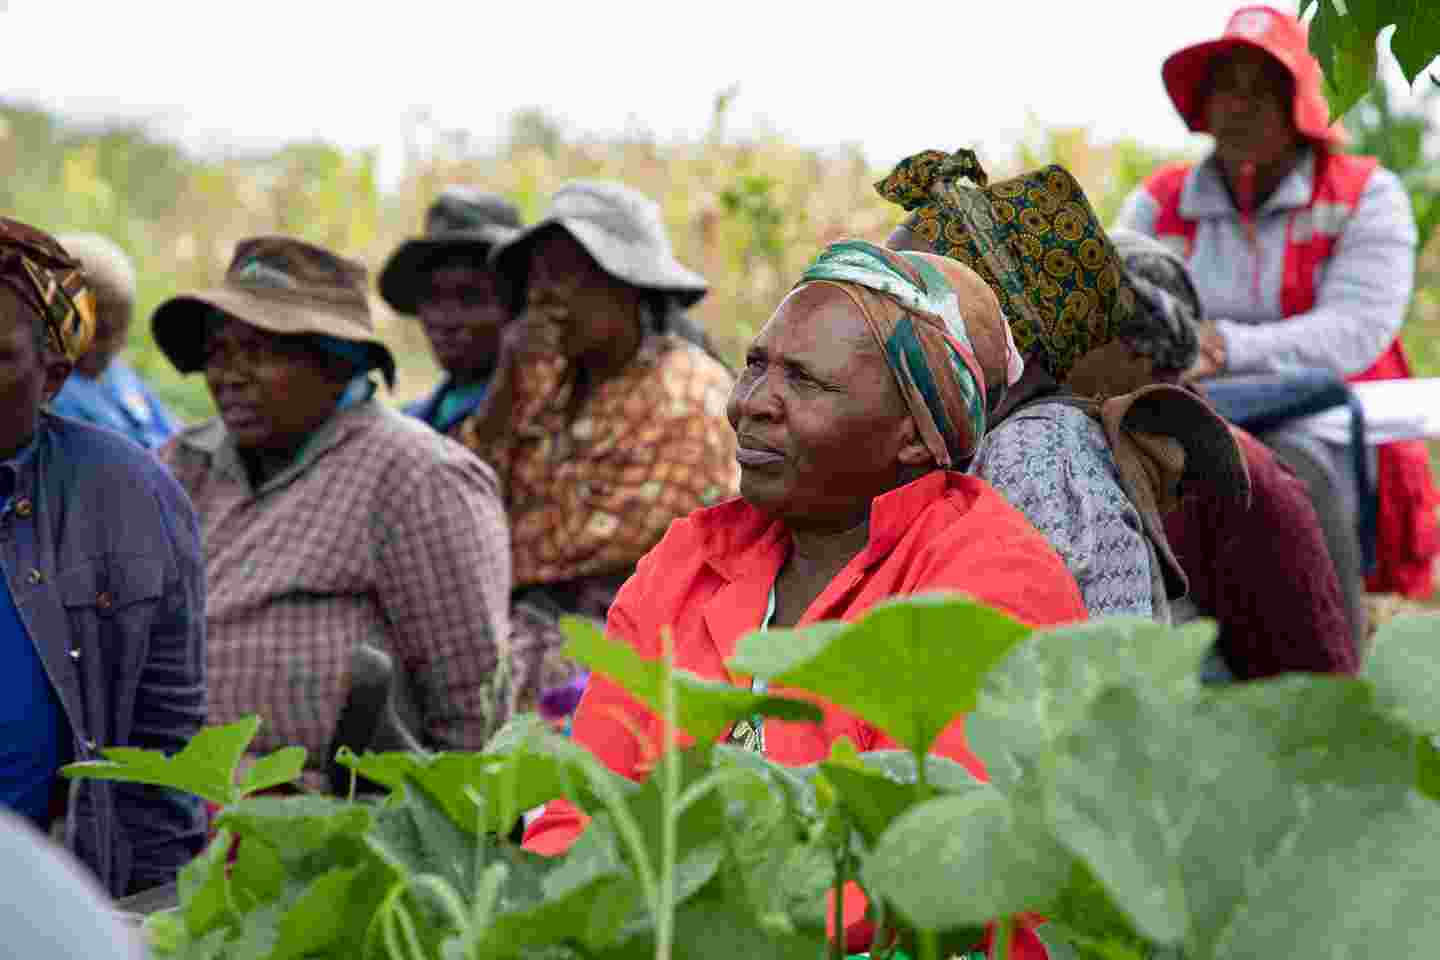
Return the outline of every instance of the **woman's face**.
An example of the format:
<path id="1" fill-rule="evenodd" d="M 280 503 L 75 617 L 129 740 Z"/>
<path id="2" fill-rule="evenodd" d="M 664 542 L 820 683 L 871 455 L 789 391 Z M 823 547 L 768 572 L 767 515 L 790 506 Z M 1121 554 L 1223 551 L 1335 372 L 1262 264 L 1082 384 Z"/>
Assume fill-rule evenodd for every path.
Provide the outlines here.
<path id="1" fill-rule="evenodd" d="M 6 459 L 29 441 L 34 432 L 42 404 L 56 393 L 70 371 L 70 364 L 49 354 L 39 341 L 43 332 L 36 329 L 40 319 L 34 307 L 4 282 L 0 282 L 0 459 Z"/>
<path id="2" fill-rule="evenodd" d="M 274 335 L 229 318 L 213 326 L 206 340 L 204 370 L 207 384 L 224 424 L 241 450 L 283 454 L 295 450 L 332 415 L 346 384 L 332 363 L 297 338 Z"/>
<path id="3" fill-rule="evenodd" d="M 1284 66 L 1262 51 L 1247 47 L 1239 47 L 1217 62 L 1212 74 L 1205 107 L 1207 125 L 1216 140 L 1218 158 L 1229 176 L 1237 176 L 1245 161 L 1253 162 L 1258 170 L 1263 171 L 1283 161 L 1301 141 L 1291 118 L 1291 82 Z"/>
<path id="4" fill-rule="evenodd" d="M 617 344 L 632 344 L 639 336 L 639 291 L 606 273 L 582 246 L 563 228 L 556 227 L 539 232 L 532 249 L 527 284 L 527 303 L 530 308 L 544 311 L 560 328 L 559 342 L 562 353 L 571 360 L 589 356 L 606 356 L 615 351 Z"/>
<path id="5" fill-rule="evenodd" d="M 419 300 L 417 312 L 437 362 L 451 376 L 463 381 L 486 378 L 494 369 L 499 354 L 501 330 L 509 318 L 499 297 L 494 275 L 486 268 L 462 262 L 452 262 L 439 266 L 430 273 L 428 289 Z"/>
<path id="6" fill-rule="evenodd" d="M 727 416 L 737 435 L 741 494 L 750 504 L 798 529 L 847 530 L 863 520 L 873 498 L 902 484 L 913 470 L 932 459 L 921 443 L 894 378 L 857 307 L 837 287 L 813 284 L 795 291 L 782 303 L 751 346 L 728 403 Z"/>

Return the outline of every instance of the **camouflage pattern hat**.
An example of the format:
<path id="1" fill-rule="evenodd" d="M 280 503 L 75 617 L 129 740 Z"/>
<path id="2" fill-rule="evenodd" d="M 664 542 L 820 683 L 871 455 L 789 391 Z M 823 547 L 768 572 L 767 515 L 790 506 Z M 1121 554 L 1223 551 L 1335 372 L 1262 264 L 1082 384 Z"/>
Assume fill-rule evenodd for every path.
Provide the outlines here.
<path id="1" fill-rule="evenodd" d="M 177 296 L 161 304 L 152 317 L 152 330 L 157 343 L 180 373 L 202 371 L 207 323 L 215 310 L 262 331 L 285 335 L 319 334 L 366 347 L 372 369 L 379 369 L 393 388 L 396 364 L 388 348 L 376 334 L 367 299 L 368 273 L 364 266 L 325 249 L 291 237 L 265 236 L 240 241 L 220 288 Z"/>
<path id="2" fill-rule="evenodd" d="M 49 234 L 16 220 L 0 217 L 0 282 L 11 288 L 45 320 L 50 350 L 73 362 L 87 350 L 93 337 L 96 323 L 94 297 L 86 280 L 82 266 Z"/>
<path id="3" fill-rule="evenodd" d="M 462 185 L 453 185 L 445 188 L 427 210 L 424 236 L 409 239 L 398 248 L 382 268 L 379 278 L 379 294 L 393 309 L 404 314 L 417 314 L 420 297 L 424 294 L 428 276 L 435 264 L 457 252 L 470 252 L 477 267 L 484 268 L 492 248 L 509 240 L 520 232 L 522 224 L 518 208 L 504 197 Z"/>
<path id="4" fill-rule="evenodd" d="M 931 150 L 907 158 L 876 186 L 878 193 L 912 213 L 903 224 L 936 253 L 958 259 L 976 271 L 995 290 L 1022 353 L 1035 359 L 1057 382 L 1070 384 L 1079 393 L 1123 393 L 1140 386 L 1122 369 L 1129 351 L 1117 340 L 1136 309 L 1136 296 L 1113 246 L 1077 180 L 1064 168 L 1054 164 L 992 185 L 972 150 L 949 154 Z"/>

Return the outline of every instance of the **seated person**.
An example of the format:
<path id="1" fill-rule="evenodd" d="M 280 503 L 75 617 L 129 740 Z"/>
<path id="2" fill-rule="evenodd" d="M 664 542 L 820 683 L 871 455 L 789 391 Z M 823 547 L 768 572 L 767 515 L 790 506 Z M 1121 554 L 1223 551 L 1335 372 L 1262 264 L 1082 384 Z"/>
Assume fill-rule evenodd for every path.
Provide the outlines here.
<path id="1" fill-rule="evenodd" d="M 498 366 L 480 409 L 461 426 L 459 437 L 498 473 L 511 527 L 514 580 L 515 709 L 528 711 L 543 701 L 556 719 L 575 705 L 541 700 L 544 690 L 577 690 L 578 672 L 559 657 L 558 615 L 569 611 L 603 620 L 615 591 L 675 519 L 734 494 L 737 476 L 733 436 L 723 416 L 732 376 L 703 346 L 704 338 L 684 313 L 706 293 L 706 281 L 674 259 L 657 204 L 621 183 L 582 180 L 561 187 L 544 219 L 493 251 L 492 260 L 503 296 L 517 318 L 504 329 Z"/>
<path id="2" fill-rule="evenodd" d="M 380 646 L 394 658 L 419 716 L 407 718 L 426 748 L 476 751 L 504 716 L 489 688 L 506 649 L 510 549 L 492 472 L 459 445 L 374 400 L 373 370 L 393 382 L 393 359 L 372 328 L 363 266 L 296 239 L 263 236 L 239 243 L 221 288 L 172 298 L 152 318 L 157 343 L 180 373 L 202 371 L 220 416 L 181 433 L 160 452 L 196 505 L 204 538 L 208 596 L 210 710 L 216 724 L 259 712 L 264 723 L 251 749 L 261 753 L 292 744 L 308 748 L 306 783 L 324 787 L 323 770 L 349 686 L 352 649 L 365 643 Z"/>
<path id="3" fill-rule="evenodd" d="M 1223 498 L 1188 496 L 1164 520 L 1168 541 L 1191 586 L 1187 605 L 1194 613 L 1216 619 L 1220 632 L 1208 672 L 1215 679 L 1258 679 L 1286 672 L 1355 673 L 1359 662 L 1335 570 L 1305 484 L 1256 438 L 1238 427 L 1232 427 L 1246 462 L 1251 492 L 1250 505 Z M 1134 231 L 1114 230 L 1111 235 L 1141 305 L 1136 317 L 1151 327 L 1156 381 L 1178 382 L 1195 358 L 1195 334 L 1203 320 L 1203 307 L 1182 258 L 1169 247 Z"/>
<path id="4" fill-rule="evenodd" d="M 424 421 L 440 432 L 454 437 L 461 422 L 476 410 L 488 387 L 498 358 L 501 330 L 510 315 L 500 298 L 486 257 L 494 246 L 513 237 L 521 227 L 518 210 L 504 198 L 460 185 L 445 189 L 427 211 L 425 235 L 404 242 L 384 266 L 379 278 L 379 293 L 390 306 L 401 314 L 418 316 L 444 378 L 428 396 L 406 406 L 403 411 Z"/>
<path id="5" fill-rule="evenodd" d="M 43 830 L 55 830 L 112 896 L 120 897 L 172 882 L 205 843 L 203 811 L 196 797 L 139 784 L 62 780 L 57 771 L 67 762 L 95 760 L 106 746 L 178 752 L 206 721 L 204 573 L 194 510 L 178 484 L 154 457 L 111 432 L 43 411 L 86 349 L 95 318 L 82 269 L 50 236 L 17 221 L 0 218 L 0 803 Z M 32 879 L 11 864 L 9 885 L 23 887 Z M 16 927 L 0 922 L 7 949 L 16 949 Z"/>
<path id="6" fill-rule="evenodd" d="M 675 523 L 625 584 L 610 611 L 607 631 L 651 658 L 660 656 L 661 628 L 672 628 L 676 666 L 709 679 L 726 680 L 725 656 L 751 630 L 855 618 L 886 598 L 930 591 L 960 591 L 1034 625 L 1084 620 L 1081 594 L 1052 547 L 984 481 L 963 473 L 984 434 L 988 398 L 1020 373 L 994 295 L 964 265 L 928 254 L 895 253 L 859 240 L 827 246 L 755 339 L 729 400 L 728 417 L 738 441 L 741 498 L 698 511 Z M 663 742 L 660 719 L 603 677 L 584 692 L 573 735 L 615 771 L 638 780 L 654 761 L 646 746 Z M 738 729 L 731 738 L 785 765 L 821 761 L 838 738 L 846 735 L 862 752 L 895 746 L 883 732 L 832 708 L 820 726 L 765 720 L 758 737 Z M 527 847 L 550 855 L 566 849 L 584 828 L 575 807 L 556 800 L 527 831 Z M 956 720 L 939 739 L 936 749 L 984 776 Z M 858 891 L 846 908 L 848 945 L 863 950 L 869 933 Z M 1021 929 L 1014 957 L 1045 956 L 1031 931 Z"/>
<path id="7" fill-rule="evenodd" d="M 1166 60 L 1162 73 L 1167 92 L 1191 130 L 1213 135 L 1216 150 L 1200 165 L 1176 165 L 1157 171 L 1127 201 L 1115 224 L 1157 237 L 1184 255 L 1208 317 L 1194 378 L 1242 374 L 1282 374 L 1302 368 L 1325 368 L 1353 381 L 1408 377 L 1410 369 L 1398 336 L 1412 294 L 1417 232 L 1407 192 L 1395 174 L 1378 166 L 1374 158 L 1343 153 L 1344 129 L 1330 123 L 1320 66 L 1307 48 L 1306 29 L 1292 15 L 1267 7 L 1245 7 L 1234 14 L 1221 38 L 1185 48 Z M 1431 594 L 1434 561 L 1440 553 L 1440 496 L 1435 491 L 1422 441 L 1385 444 L 1378 449 L 1377 571 L 1368 578 L 1368 589 L 1422 598 Z M 1260 438 L 1315 487 L 1317 507 L 1357 635 L 1364 632 L 1358 585 L 1363 572 L 1349 451 L 1283 427 Z"/>
<path id="8" fill-rule="evenodd" d="M 94 234 L 78 234 L 59 237 L 62 246 L 82 264 L 88 284 L 95 295 L 96 331 L 88 351 L 76 360 L 75 369 L 51 404 L 53 413 L 112 429 L 148 449 L 158 448 L 181 428 L 181 422 L 167 410 L 161 401 L 120 355 L 125 348 L 130 331 L 136 293 L 134 266 L 124 252 L 107 238 Z"/>
<path id="9" fill-rule="evenodd" d="M 993 287 L 1025 360 L 1025 374 L 999 405 L 972 468 L 1048 538 L 1079 585 L 1091 618 L 1129 614 L 1168 622 L 1173 576 L 1167 577 L 1165 551 L 1122 486 L 1120 471 L 1102 426 L 1084 410 L 1059 401 L 1078 382 L 1078 393 L 1091 394 L 1097 370 L 1110 363 L 1125 374 L 1133 358 L 1119 336 L 1134 293 L 1121 283 L 1119 262 L 1079 185 L 1069 173 L 1056 166 L 991 185 L 972 152 L 963 150 L 950 155 L 931 150 L 905 159 L 877 187 L 881 195 L 911 212 L 886 241 L 891 249 L 932 251 L 968 264 Z M 1113 389 L 1121 394 L 1146 382 L 1140 378 Z"/>

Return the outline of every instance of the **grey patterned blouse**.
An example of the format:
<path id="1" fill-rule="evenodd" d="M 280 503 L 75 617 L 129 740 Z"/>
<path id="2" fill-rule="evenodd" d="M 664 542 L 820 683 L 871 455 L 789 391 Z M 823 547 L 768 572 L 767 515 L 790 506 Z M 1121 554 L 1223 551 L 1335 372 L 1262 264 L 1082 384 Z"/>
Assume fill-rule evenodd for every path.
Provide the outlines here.
<path id="1" fill-rule="evenodd" d="M 1169 620 L 1163 587 L 1157 593 L 1151 571 L 1159 569 L 1137 511 L 1120 486 L 1118 471 L 1101 426 L 1080 409 L 1060 403 L 1039 403 L 1019 411 L 989 433 L 970 471 L 989 483 L 1046 536 L 1076 580 L 1091 618 L 1123 614 Z"/>

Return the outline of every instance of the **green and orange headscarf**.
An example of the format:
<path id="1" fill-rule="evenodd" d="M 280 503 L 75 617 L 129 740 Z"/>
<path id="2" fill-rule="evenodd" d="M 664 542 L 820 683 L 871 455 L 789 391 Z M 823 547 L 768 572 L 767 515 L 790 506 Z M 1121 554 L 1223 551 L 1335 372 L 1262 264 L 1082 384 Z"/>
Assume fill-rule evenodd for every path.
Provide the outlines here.
<path id="1" fill-rule="evenodd" d="M 903 224 L 937 253 L 960 260 L 981 275 L 997 294 L 1023 355 L 1035 359 L 1057 382 L 1066 383 L 1082 360 L 1101 351 L 1117 354 L 1105 361 L 1120 360 L 1117 342 L 1133 323 L 1137 298 L 1114 248 L 1077 180 L 1061 166 L 1051 165 L 992 185 L 973 151 L 961 149 L 950 155 L 933 149 L 907 158 L 875 186 L 882 196 L 911 212 Z"/>
<path id="2" fill-rule="evenodd" d="M 45 321 L 50 349 L 72 362 L 84 353 L 94 335 L 95 313 L 93 295 L 87 284 L 82 266 L 48 234 L 15 220 L 0 217 L 0 281 L 15 291 L 23 301 L 37 310 Z"/>
<path id="3" fill-rule="evenodd" d="M 844 240 L 830 244 L 804 273 L 795 288 L 821 283 L 839 287 L 859 310 L 885 356 L 927 449 L 941 469 L 962 469 L 974 455 L 985 432 L 987 416 L 1007 387 L 1019 379 L 1024 364 L 1007 330 L 994 297 L 975 274 L 960 263 L 930 254 L 891 251 L 861 240 Z"/>

